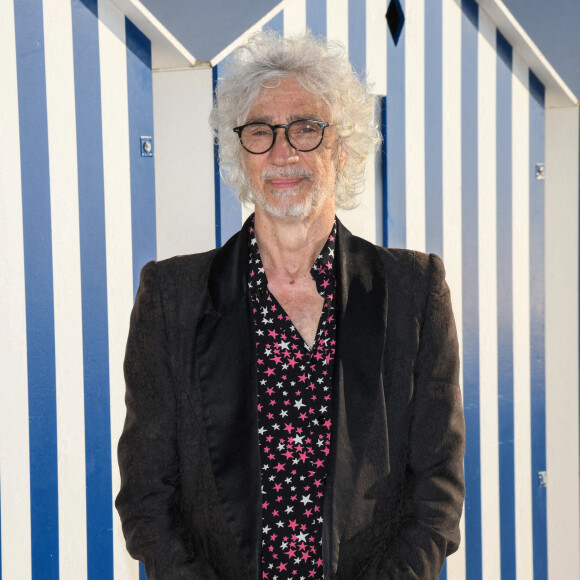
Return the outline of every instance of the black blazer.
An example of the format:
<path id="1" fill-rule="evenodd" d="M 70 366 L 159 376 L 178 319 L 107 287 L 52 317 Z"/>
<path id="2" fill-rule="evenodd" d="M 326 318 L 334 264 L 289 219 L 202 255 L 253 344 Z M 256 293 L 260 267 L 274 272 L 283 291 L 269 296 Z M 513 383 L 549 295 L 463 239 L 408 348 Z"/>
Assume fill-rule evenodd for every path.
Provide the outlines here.
<path id="1" fill-rule="evenodd" d="M 261 510 L 256 378 L 247 283 L 248 238 L 245 228 L 220 249 L 145 265 L 132 315 L 125 362 L 127 416 L 118 451 L 122 486 L 116 502 L 130 554 L 144 562 L 149 579 L 207 579 L 256 580 L 260 578 Z M 437 578 L 445 557 L 457 549 L 464 492 L 463 469 L 464 423 L 458 379 L 458 344 L 444 268 L 438 256 L 380 248 L 350 234 L 339 222 L 335 265 L 339 281 L 337 343 L 332 401 L 332 431 L 324 509 L 323 538 L 324 579 Z"/>

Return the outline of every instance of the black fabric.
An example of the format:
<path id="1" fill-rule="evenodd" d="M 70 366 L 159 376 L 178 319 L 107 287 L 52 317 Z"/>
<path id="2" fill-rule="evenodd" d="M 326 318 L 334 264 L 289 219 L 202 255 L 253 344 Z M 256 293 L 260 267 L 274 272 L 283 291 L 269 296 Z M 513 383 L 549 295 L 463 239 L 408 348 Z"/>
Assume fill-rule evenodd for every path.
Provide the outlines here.
<path id="1" fill-rule="evenodd" d="M 251 579 L 259 578 L 260 530 L 260 469 L 255 374 L 247 291 L 247 237 L 242 233 L 233 237 L 223 248 L 199 255 L 179 257 L 145 266 L 132 315 L 125 362 L 127 418 L 119 446 L 121 489 L 116 501 L 130 553 L 145 562 L 149 580 L 190 578 Z M 458 344 L 442 262 L 437 257 L 409 251 L 380 249 L 350 234 L 338 222 L 337 271 L 339 282 L 338 342 L 332 400 L 332 431 L 323 527 L 324 579 L 437 578 L 445 557 L 457 549 L 464 491 L 463 476 L 464 425 L 458 378 Z M 225 350 L 228 364 L 222 364 Z"/>

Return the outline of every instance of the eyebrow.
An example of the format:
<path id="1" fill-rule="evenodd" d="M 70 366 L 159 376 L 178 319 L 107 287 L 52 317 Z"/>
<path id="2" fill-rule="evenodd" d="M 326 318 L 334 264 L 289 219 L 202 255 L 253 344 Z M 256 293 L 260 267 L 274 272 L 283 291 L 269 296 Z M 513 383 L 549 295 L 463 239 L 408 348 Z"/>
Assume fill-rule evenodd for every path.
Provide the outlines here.
<path id="1" fill-rule="evenodd" d="M 306 120 L 321 121 L 318 114 L 296 114 L 290 116 L 288 123 L 283 124 L 288 124 L 298 120 Z M 263 123 L 270 124 L 274 125 L 274 117 L 270 116 L 258 116 L 260 117 L 250 118 L 246 119 L 246 123 Z"/>

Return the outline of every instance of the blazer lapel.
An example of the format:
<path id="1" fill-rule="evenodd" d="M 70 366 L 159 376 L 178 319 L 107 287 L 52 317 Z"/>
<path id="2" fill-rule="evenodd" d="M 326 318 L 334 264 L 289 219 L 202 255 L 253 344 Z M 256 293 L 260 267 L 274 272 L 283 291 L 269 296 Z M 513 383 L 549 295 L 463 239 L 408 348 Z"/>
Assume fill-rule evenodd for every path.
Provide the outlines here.
<path id="1" fill-rule="evenodd" d="M 338 561 L 338 550 L 349 516 L 352 501 L 363 462 L 372 425 L 376 429 L 377 414 L 384 406 L 382 372 L 387 320 L 387 288 L 386 273 L 376 249 L 372 244 L 353 236 L 338 222 L 337 248 L 339 284 L 339 316 L 337 328 L 337 353 L 334 372 L 332 449 L 329 464 L 329 484 L 325 501 L 323 539 L 326 560 L 336 572 Z M 375 472 L 385 476 L 388 472 L 388 446 L 383 457 L 379 459 Z M 386 415 L 378 417 L 381 430 L 386 438 Z M 325 570 L 325 577 L 331 576 Z"/>
<path id="2" fill-rule="evenodd" d="M 221 503 L 231 531 L 248 563 L 252 577 L 257 577 L 260 549 L 261 517 L 260 469 L 258 433 L 257 399 L 252 335 L 247 292 L 247 236 L 245 228 L 217 253 L 211 268 L 208 285 L 210 301 L 199 324 L 195 346 L 206 432 L 213 470 Z"/>

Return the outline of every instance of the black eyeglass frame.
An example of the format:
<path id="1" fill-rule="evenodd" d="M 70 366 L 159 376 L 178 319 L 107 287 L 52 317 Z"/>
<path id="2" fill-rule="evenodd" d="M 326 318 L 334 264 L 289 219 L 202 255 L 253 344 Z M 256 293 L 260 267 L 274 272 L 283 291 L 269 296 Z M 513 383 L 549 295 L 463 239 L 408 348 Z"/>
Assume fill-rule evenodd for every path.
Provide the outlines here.
<path id="1" fill-rule="evenodd" d="M 283 128 L 286 139 L 293 149 L 300 152 L 309 152 L 318 148 L 323 141 L 325 129 L 329 126 L 333 125 L 333 123 L 326 122 L 310 119 L 298 119 L 288 124 L 282 124 L 272 125 L 268 123 L 260 121 L 255 121 L 233 128 L 233 131 L 238 135 L 241 145 L 248 153 L 258 155 L 263 154 L 271 150 L 275 143 L 278 128 Z M 289 129 L 292 125 L 303 122 L 315 123 L 322 129 L 320 141 L 315 147 L 308 149 L 300 149 L 294 146 L 289 137 Z M 244 144 L 242 137 L 242 133 L 245 128 L 254 125 L 267 125 L 272 131 L 273 136 L 271 145 L 263 151 L 259 152 L 250 151 Z"/>

